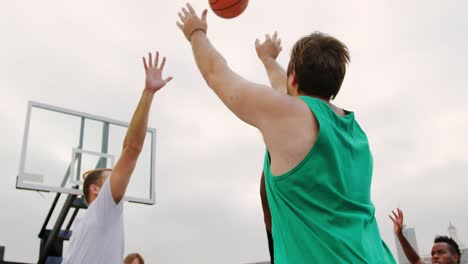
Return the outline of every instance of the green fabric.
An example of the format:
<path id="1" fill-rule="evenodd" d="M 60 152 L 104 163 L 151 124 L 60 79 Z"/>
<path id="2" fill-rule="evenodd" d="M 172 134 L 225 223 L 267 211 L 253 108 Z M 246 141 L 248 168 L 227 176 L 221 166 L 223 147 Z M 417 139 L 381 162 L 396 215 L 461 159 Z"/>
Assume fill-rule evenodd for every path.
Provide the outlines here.
<path id="1" fill-rule="evenodd" d="M 309 107 L 319 122 L 319 132 L 317 140 L 312 149 L 300 163 L 290 171 L 282 175 L 273 176 L 270 170 L 270 158 L 267 150 L 264 163 L 265 183 L 272 220 L 275 264 L 326 263 L 396 263 L 386 244 L 382 240 L 374 214 L 375 210 L 370 197 L 371 182 L 373 166 L 372 157 L 366 135 L 355 120 L 354 113 L 348 113 L 345 117 L 338 116 L 328 104 L 316 98 L 302 96 L 300 97 Z"/>

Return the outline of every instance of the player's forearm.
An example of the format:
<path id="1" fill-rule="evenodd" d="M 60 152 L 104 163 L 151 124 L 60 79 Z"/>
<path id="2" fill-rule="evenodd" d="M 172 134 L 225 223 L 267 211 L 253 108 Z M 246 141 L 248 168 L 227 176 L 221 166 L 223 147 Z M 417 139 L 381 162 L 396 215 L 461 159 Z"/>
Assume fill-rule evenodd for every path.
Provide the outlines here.
<path id="1" fill-rule="evenodd" d="M 422 263 L 421 259 L 417 252 L 416 252 L 412 246 L 406 238 L 402 233 L 401 233 L 397 235 L 397 236 L 400 242 L 402 248 L 406 256 L 410 263 L 415 264 L 417 264 Z"/>
<path id="2" fill-rule="evenodd" d="M 146 134 L 149 112 L 153 98 L 154 93 L 144 90 L 136 109 L 132 118 L 123 143 L 123 149 L 121 155 L 114 168 L 110 181 L 112 195 L 116 204 L 118 204 L 124 196 L 132 174 L 137 162 L 138 157 L 142 150 Z"/>
<path id="3" fill-rule="evenodd" d="M 271 58 L 263 61 L 262 61 L 266 70 L 271 85 L 273 89 L 279 92 L 286 94 L 287 92 L 287 74 L 285 70 L 279 65 L 275 59 Z"/>
<path id="4" fill-rule="evenodd" d="M 149 115 L 149 113 L 154 95 L 154 93 L 144 90 L 140 100 L 131 120 L 123 145 L 123 149 L 129 151 L 134 152 L 138 155 L 143 147 L 145 138 L 147 131 L 147 126 Z"/>
<path id="5" fill-rule="evenodd" d="M 199 31 L 194 32 L 191 39 L 192 49 L 196 63 L 203 77 L 208 83 L 210 86 L 210 82 L 213 77 L 214 76 L 227 68 L 226 60 L 222 56 L 213 46 L 208 39 L 203 31 L 199 30 Z M 213 89 L 217 88 L 209 86 Z"/>
<path id="6" fill-rule="evenodd" d="M 202 31 L 198 31 L 193 34 L 191 39 L 192 49 L 196 63 L 200 71 L 208 85 L 216 94 L 225 105 L 236 115 L 242 120 L 250 124 L 251 124 L 246 116 L 248 100 L 245 100 L 245 88 L 241 85 L 234 85 L 238 84 L 241 78 L 229 68 L 224 58 L 213 46 Z"/>

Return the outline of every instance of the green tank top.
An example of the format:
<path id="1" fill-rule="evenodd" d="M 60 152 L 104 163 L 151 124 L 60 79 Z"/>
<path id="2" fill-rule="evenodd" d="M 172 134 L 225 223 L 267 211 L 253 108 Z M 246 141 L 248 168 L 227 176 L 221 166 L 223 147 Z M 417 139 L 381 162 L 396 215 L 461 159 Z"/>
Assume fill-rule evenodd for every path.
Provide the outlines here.
<path id="1" fill-rule="evenodd" d="M 374 214 L 375 210 L 370 195 L 373 163 L 367 137 L 354 118 L 354 113 L 348 113 L 345 117 L 338 116 L 328 104 L 317 98 L 302 96 L 300 98 L 308 105 L 318 121 L 319 131 L 315 145 L 301 162 L 291 170 L 283 175 L 273 176 L 270 170 L 270 157 L 267 149 L 264 163 L 265 183 L 272 220 L 272 229 L 274 248 L 275 264 L 326 263 L 396 263 L 386 244 L 382 240 Z"/>

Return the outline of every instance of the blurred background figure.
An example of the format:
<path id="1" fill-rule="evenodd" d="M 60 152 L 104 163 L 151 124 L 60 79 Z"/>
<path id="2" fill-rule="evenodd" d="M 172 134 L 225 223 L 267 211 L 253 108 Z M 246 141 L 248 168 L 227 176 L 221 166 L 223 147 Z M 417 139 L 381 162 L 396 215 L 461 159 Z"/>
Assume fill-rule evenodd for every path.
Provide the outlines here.
<path id="1" fill-rule="evenodd" d="M 124 264 L 144 264 L 144 260 L 142 256 L 138 253 L 131 253 L 126 256 L 124 260 Z"/>

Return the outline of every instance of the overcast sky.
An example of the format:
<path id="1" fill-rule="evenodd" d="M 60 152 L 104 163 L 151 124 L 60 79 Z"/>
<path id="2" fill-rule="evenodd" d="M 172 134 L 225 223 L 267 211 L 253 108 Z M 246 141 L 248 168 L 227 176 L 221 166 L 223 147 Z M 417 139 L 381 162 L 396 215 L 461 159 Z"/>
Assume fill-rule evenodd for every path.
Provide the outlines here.
<path id="1" fill-rule="evenodd" d="M 36 262 L 39 250 L 38 232 L 55 195 L 15 189 L 28 99 L 129 122 L 144 85 L 144 73 L 140 58 L 150 51 L 158 50 L 167 57 L 166 74 L 174 75 L 174 80 L 157 95 L 151 112 L 150 125 L 158 130 L 156 206 L 129 204 L 125 207 L 126 252 L 138 251 L 151 263 L 243 263 L 268 259 L 268 253 L 258 192 L 264 149 L 261 137 L 257 130 L 241 122 L 222 105 L 202 79 L 196 68 L 189 45 L 176 25 L 177 13 L 185 2 L 178 0 L 102 1 L 16 0 L 2 2 L 0 9 L 0 123 L 2 182 L 0 186 L 0 245 L 6 245 L 6 260 Z M 457 228 L 462 240 L 468 245 L 468 178 L 467 134 L 468 62 L 468 3 L 462 0 L 324 1 L 295 0 L 291 1 L 251 0 L 244 14 L 234 20 L 223 20 L 209 12 L 209 38 L 236 71 L 254 81 L 267 84 L 268 80 L 254 49 L 254 39 L 277 30 L 285 46 L 278 60 L 286 67 L 292 45 L 301 36 L 317 30 L 333 35 L 348 45 L 351 53 L 351 62 L 340 94 L 335 103 L 353 111 L 369 137 L 375 161 L 372 195 L 382 236 L 395 253 L 392 225 L 386 214 L 399 205 L 405 210 L 406 224 L 415 227 L 421 254 L 429 253 L 434 234 L 445 234 L 450 220 Z M 208 6 L 208 0 L 192 2 L 197 11 Z"/>

